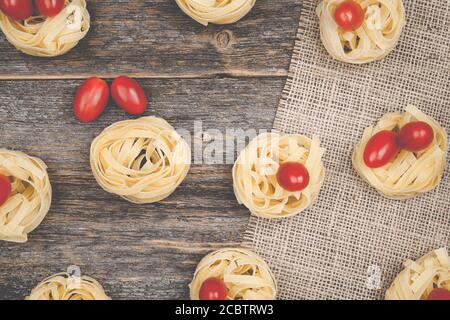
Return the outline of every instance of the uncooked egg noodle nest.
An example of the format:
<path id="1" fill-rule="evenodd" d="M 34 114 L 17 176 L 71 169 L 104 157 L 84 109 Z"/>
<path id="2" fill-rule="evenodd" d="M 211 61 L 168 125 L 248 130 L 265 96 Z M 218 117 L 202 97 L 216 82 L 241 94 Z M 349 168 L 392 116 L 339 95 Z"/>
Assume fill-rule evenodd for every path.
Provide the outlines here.
<path id="1" fill-rule="evenodd" d="M 199 300 L 199 291 L 204 281 L 210 278 L 218 278 L 223 280 L 228 290 L 227 300 L 275 300 L 277 292 L 277 286 L 276 281 L 269 267 L 263 259 L 249 250 L 237 248 L 226 248 L 214 252 L 204 257 L 199 263 L 190 286 L 190 295 L 192 300 Z"/>
<path id="2" fill-rule="evenodd" d="M 385 297 L 388 300 L 412 300 L 427 299 L 432 290 L 436 288 L 442 288 L 450 291 L 450 259 L 446 248 L 442 248 L 431 252 L 416 261 L 408 260 L 404 263 L 405 268 L 395 279 L 390 287 L 386 292 Z"/>
<path id="3" fill-rule="evenodd" d="M 191 161 L 191 151 L 189 146 L 183 138 L 176 132 L 172 126 L 163 119 L 155 117 L 143 117 L 138 119 L 118 122 L 105 129 L 91 144 L 90 161 L 91 167 L 96 180 L 104 190 L 118 195 L 131 202 L 139 204 L 157 202 L 167 197 L 179 186 L 186 176 L 189 170 Z"/>
<path id="4" fill-rule="evenodd" d="M 65 0 L 66 6 L 56 17 L 50 17 L 34 16 L 22 21 L 17 21 L 8 17 L 0 12 L 0 26 L 8 41 L 12 44 L 19 50 L 29 55 L 41 57 L 52 57 L 62 55 L 66 53 L 78 44 L 79 41 L 85 37 L 89 30 L 90 26 L 90 16 L 87 10 L 85 0 Z"/>
<path id="5" fill-rule="evenodd" d="M 361 6 L 365 13 L 365 17 L 363 25 L 354 31 L 346 31 L 339 27 L 335 21 L 334 16 L 335 8 L 344 0 L 323 0 L 317 8 L 317 14 L 320 19 L 320 31 L 322 42 L 326 49 L 333 58 L 344 62 L 358 64 L 366 63 L 382 59 L 394 49 L 398 42 L 404 26 L 406 22 L 404 5 L 401 0 L 356 0 Z"/>
<path id="6" fill-rule="evenodd" d="M 219 24 L 230 24 L 236 22 L 242 18 L 252 9 L 255 4 L 256 0 L 176 0 L 177 4 L 183 11 L 186 14 L 198 22 L 206 26 L 210 23 Z"/>
<path id="7" fill-rule="evenodd" d="M 256 216 L 267 218 L 283 218 L 296 215 L 313 204 L 316 200 L 325 178 L 325 170 L 321 159 L 325 151 L 320 145 L 318 137 L 310 138 L 300 135 L 279 135 L 275 133 L 264 133 L 252 140 L 249 144 L 240 154 L 233 168 L 233 182 L 235 195 L 239 203 L 243 204 Z M 279 166 L 282 162 L 298 162 L 306 166 L 310 176 L 310 182 L 307 188 L 298 192 L 290 192 L 284 189 L 278 184 L 276 176 Z"/>
<path id="8" fill-rule="evenodd" d="M 29 300 L 111 300 L 105 293 L 101 285 L 93 278 L 86 276 L 76 277 L 78 276 L 72 276 L 67 273 L 59 273 L 48 278 L 43 281 L 35 288 L 34 288 L 29 296 L 24 299 Z"/>
<path id="9" fill-rule="evenodd" d="M 22 243 L 27 241 L 27 234 L 33 231 L 42 221 L 48 212 L 51 204 L 52 194 L 52 190 L 48 175 L 46 170 L 47 168 L 44 162 L 37 158 L 29 156 L 21 152 L 0 149 L 0 174 L 6 176 L 10 179 L 12 188 L 11 195 L 4 204 L 0 206 L 0 240 Z"/>
<path id="10" fill-rule="evenodd" d="M 382 117 L 376 126 L 368 127 L 364 132 L 362 139 L 355 147 L 352 158 L 354 166 L 359 175 L 382 194 L 388 198 L 395 199 L 401 199 L 410 198 L 434 189 L 440 183 L 446 164 L 447 140 L 447 135 L 444 129 L 433 119 L 422 112 L 414 106 L 410 105 L 405 109 L 406 113 L 389 113 Z M 397 157 L 391 162 L 380 168 L 373 169 L 366 166 L 363 159 L 364 151 L 366 145 L 370 138 L 377 133 L 384 130 L 398 130 L 408 123 L 413 121 L 423 121 L 429 124 L 434 129 L 435 137 L 431 145 L 425 150 L 418 152 L 412 152 L 405 150 L 401 150 Z"/>

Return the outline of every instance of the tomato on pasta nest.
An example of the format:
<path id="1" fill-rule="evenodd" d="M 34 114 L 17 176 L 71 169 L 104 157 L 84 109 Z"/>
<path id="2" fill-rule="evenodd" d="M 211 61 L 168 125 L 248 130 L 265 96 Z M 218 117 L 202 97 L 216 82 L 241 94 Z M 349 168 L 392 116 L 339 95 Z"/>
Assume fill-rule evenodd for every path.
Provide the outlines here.
<path id="1" fill-rule="evenodd" d="M 450 299 L 450 258 L 448 254 L 447 248 L 441 248 L 431 252 L 420 258 L 416 261 L 408 260 L 404 262 L 404 270 L 400 272 L 386 292 L 385 297 L 388 300 L 446 300 Z"/>
<path id="2" fill-rule="evenodd" d="M 277 293 L 277 283 L 268 265 L 263 259 L 253 252 L 249 250 L 240 248 L 224 248 L 211 253 L 206 256 L 199 262 L 192 281 L 189 286 L 191 300 L 196 300 L 208 298 L 212 298 L 232 300 L 275 300 Z"/>
<path id="3" fill-rule="evenodd" d="M 30 156 L 22 152 L 0 149 L 0 173 L 4 180 L 2 184 L 6 182 L 11 186 L 5 186 L 8 196 L 0 207 L 0 240 L 22 243 L 28 241 L 28 234 L 38 227 L 47 214 L 50 208 L 52 196 L 52 190 L 47 171 L 47 167 L 41 159 Z"/>
<path id="4" fill-rule="evenodd" d="M 352 158 L 354 167 L 361 177 L 382 194 L 388 198 L 397 199 L 411 198 L 434 189 L 440 182 L 446 165 L 447 139 L 447 134 L 437 121 L 425 114 L 415 107 L 411 105 L 406 108 L 405 113 L 389 113 L 382 117 L 375 126 L 371 126 L 366 129 L 361 140 L 355 147 Z M 419 151 L 413 152 L 401 147 L 401 143 L 397 142 L 398 138 L 398 131 L 409 124 L 418 121 L 425 122 L 431 127 L 434 134 L 432 141 L 426 148 Z M 381 133 L 393 138 L 388 143 L 381 141 L 374 145 L 374 138 Z M 378 155 L 382 158 L 377 158 L 375 147 L 380 148 Z M 375 152 L 374 158 L 370 160 L 371 152 Z"/>
<path id="5" fill-rule="evenodd" d="M 317 199 L 325 177 L 325 171 L 322 161 L 322 157 L 325 151 L 321 146 L 318 137 L 309 138 L 301 135 L 280 135 L 273 133 L 268 133 L 260 135 L 251 141 L 248 145 L 240 154 L 233 167 L 233 187 L 238 202 L 245 205 L 253 215 L 265 218 L 282 218 L 294 216 L 313 205 Z M 282 178 L 278 172 L 281 167 Z M 287 170 L 283 170 L 287 163 Z M 296 163 L 293 167 L 290 163 Z"/>
<path id="6" fill-rule="evenodd" d="M 31 16 L 26 18 L 22 21 L 16 20 L 0 12 L 0 27 L 9 42 L 20 51 L 29 55 L 41 57 L 53 57 L 62 55 L 68 52 L 76 46 L 80 40 L 84 38 L 90 29 L 90 16 L 87 7 L 86 0 L 64 0 L 65 7 L 54 16 Z M 59 8 L 46 8 L 47 14 L 55 14 Z"/>
<path id="7" fill-rule="evenodd" d="M 356 64 L 368 63 L 377 60 L 383 59 L 394 49 L 398 42 L 406 21 L 405 15 L 405 11 L 402 0 L 373 0 L 369 1 L 357 0 L 346 1 L 338 0 L 322 0 L 318 6 L 316 11 L 320 21 L 320 32 L 322 43 L 330 55 L 335 59 L 344 62 Z M 361 24 L 361 12 L 359 12 L 358 7 L 362 8 L 363 14 L 363 20 Z"/>

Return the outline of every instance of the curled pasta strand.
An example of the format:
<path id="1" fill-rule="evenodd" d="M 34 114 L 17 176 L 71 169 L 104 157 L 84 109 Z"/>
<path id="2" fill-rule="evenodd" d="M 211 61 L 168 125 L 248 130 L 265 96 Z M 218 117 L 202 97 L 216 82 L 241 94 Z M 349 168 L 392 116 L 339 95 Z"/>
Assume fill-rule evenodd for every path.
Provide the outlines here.
<path id="1" fill-rule="evenodd" d="M 172 126 L 163 119 L 154 117 L 143 117 L 138 119 L 118 122 L 105 129 L 91 144 L 90 161 L 92 171 L 96 180 L 105 191 L 118 195 L 131 202 L 139 204 L 157 202 L 169 196 L 182 182 L 189 171 L 191 160 L 191 154 L 190 147 L 182 137 L 176 132 Z"/>
<path id="2" fill-rule="evenodd" d="M 319 5 L 316 10 L 320 20 L 320 32 L 322 42 L 326 49 L 333 58 L 340 61 L 356 64 L 361 64 L 383 59 L 387 55 L 394 49 L 398 42 L 406 22 L 405 11 L 402 0 L 355 0 L 363 9 L 365 13 L 365 20 L 362 26 L 354 31 L 347 31 L 340 28 L 335 21 L 334 16 L 334 12 L 336 8 L 343 0 L 323 0 Z"/>
<path id="3" fill-rule="evenodd" d="M 51 204 L 52 194 L 52 190 L 48 175 L 46 171 L 47 167 L 43 161 L 37 158 L 29 156 L 21 152 L 0 149 L 0 174 L 7 176 L 11 180 L 12 188 L 11 194 L 7 201 L 0 208 L 0 240 L 22 243 L 27 241 L 28 237 L 28 233 L 32 232 L 43 220 L 48 212 Z"/>
<path id="4" fill-rule="evenodd" d="M 427 299 L 432 290 L 436 288 L 442 288 L 450 291 L 450 258 L 446 248 L 441 248 L 427 254 L 416 261 L 408 260 L 404 263 L 405 269 L 399 273 L 388 290 L 385 295 L 386 300 L 422 300 Z"/>
<path id="5" fill-rule="evenodd" d="M 189 284 L 191 300 L 199 300 L 199 291 L 204 281 L 210 278 L 218 278 L 224 281 L 228 291 L 227 300 L 275 300 L 277 292 L 277 286 L 276 281 L 267 263 L 260 257 L 249 250 L 237 248 L 226 248 L 211 253 L 203 258 L 198 265 L 192 281 L 190 285 Z"/>
<path id="6" fill-rule="evenodd" d="M 63 272 L 52 276 L 43 281 L 34 288 L 29 296 L 24 299 L 29 300 L 112 300 L 106 294 L 100 284 L 94 279 L 87 276 L 77 277 L 71 276 L 67 273 Z"/>
<path id="7" fill-rule="evenodd" d="M 13 45 L 19 50 L 29 55 L 41 57 L 53 57 L 65 54 L 77 45 L 79 41 L 85 37 L 90 28 L 90 16 L 86 6 L 86 0 L 65 0 L 66 7 L 55 17 L 47 17 L 37 16 L 31 17 L 23 21 L 17 21 L 8 17 L 0 12 L 0 27 L 8 40 Z"/>
<path id="8" fill-rule="evenodd" d="M 183 12 L 198 22 L 206 26 L 210 23 L 217 24 L 230 24 L 236 22 L 242 18 L 252 9 L 255 4 L 256 0 L 176 0 L 176 2 Z"/>
<path id="9" fill-rule="evenodd" d="M 352 158 L 353 165 L 358 174 L 379 192 L 388 198 L 395 199 L 404 199 L 411 198 L 434 189 L 440 183 L 446 164 L 447 140 L 447 135 L 444 129 L 433 119 L 422 112 L 414 106 L 410 105 L 406 109 L 404 113 L 393 113 L 387 114 L 381 118 L 377 125 L 369 127 L 365 130 L 361 140 L 355 147 Z M 406 150 L 402 150 L 393 161 L 380 168 L 372 169 L 366 166 L 363 159 L 365 147 L 372 136 L 381 131 L 386 130 L 399 130 L 406 124 L 413 121 L 423 121 L 432 126 L 435 136 L 434 140 L 428 148 L 419 152 L 410 152 Z"/>
<path id="10" fill-rule="evenodd" d="M 260 135 L 251 141 L 247 147 L 241 152 L 233 167 L 233 184 L 236 197 L 239 203 L 243 204 L 256 216 L 267 218 L 283 218 L 296 215 L 311 206 L 316 200 L 325 178 L 325 170 L 321 159 L 325 151 L 320 145 L 318 137 L 311 139 L 301 135 L 280 135 L 273 133 L 266 133 Z M 299 192 L 290 192 L 284 189 L 278 184 L 276 176 L 280 164 L 284 162 L 298 162 L 304 164 L 310 174 L 310 182 L 307 188 Z"/>

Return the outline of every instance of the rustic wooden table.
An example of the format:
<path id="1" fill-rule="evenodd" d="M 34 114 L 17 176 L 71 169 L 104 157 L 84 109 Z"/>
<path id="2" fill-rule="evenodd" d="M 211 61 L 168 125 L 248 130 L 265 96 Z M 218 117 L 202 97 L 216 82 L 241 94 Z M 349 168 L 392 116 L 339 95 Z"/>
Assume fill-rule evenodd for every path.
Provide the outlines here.
<path id="1" fill-rule="evenodd" d="M 113 299 L 187 299 L 189 283 L 198 262 L 208 252 L 222 247 L 239 246 L 249 218 L 248 210 L 236 203 L 232 186 L 231 165 L 194 164 L 187 178 L 171 197 L 159 203 L 137 206 L 103 191 L 94 180 L 89 165 L 89 147 L 92 140 L 107 124 L 131 118 L 112 105 L 95 123 L 81 124 L 74 118 L 71 105 L 75 89 L 87 76 L 96 75 L 110 79 L 122 73 L 138 78 L 152 102 L 148 114 L 163 117 L 177 128 L 193 129 L 194 121 L 202 120 L 204 129 L 248 128 L 267 129 L 271 127 L 279 98 L 286 78 L 301 9 L 301 0 L 258 0 L 250 15 L 234 25 L 204 27 L 184 15 L 172 0 L 127 1 L 103 0 L 87 2 L 92 18 L 92 31 L 75 49 L 65 56 L 52 59 L 33 58 L 19 53 L 0 35 L 0 125 L 1 147 L 22 151 L 41 158 L 47 163 L 54 196 L 51 209 L 43 223 L 31 234 L 27 244 L 0 243 L 0 299 L 23 299 L 37 283 L 52 274 L 63 271 L 70 265 L 79 265 L 83 273 L 96 277 Z"/>

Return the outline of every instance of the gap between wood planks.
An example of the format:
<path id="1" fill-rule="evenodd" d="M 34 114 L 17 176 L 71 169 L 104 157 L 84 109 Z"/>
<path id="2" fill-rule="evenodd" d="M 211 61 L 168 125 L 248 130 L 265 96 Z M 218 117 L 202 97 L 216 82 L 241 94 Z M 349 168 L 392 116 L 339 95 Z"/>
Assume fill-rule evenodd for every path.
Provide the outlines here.
<path id="1" fill-rule="evenodd" d="M 128 76 L 137 79 L 148 79 L 163 80 L 174 79 L 172 80 L 181 79 L 206 79 L 229 78 L 285 78 L 289 75 L 287 70 L 279 70 L 272 73 L 244 71 L 235 70 L 231 70 L 228 72 L 197 74 L 179 74 L 175 75 L 169 74 L 157 74 L 153 75 L 149 74 L 137 73 L 125 74 Z M 0 75 L 0 81 L 23 80 L 82 80 L 90 77 L 95 76 L 105 79 L 113 79 L 123 74 L 104 73 L 96 74 L 89 74 L 75 74 L 66 75 L 62 74 L 52 75 Z"/>

